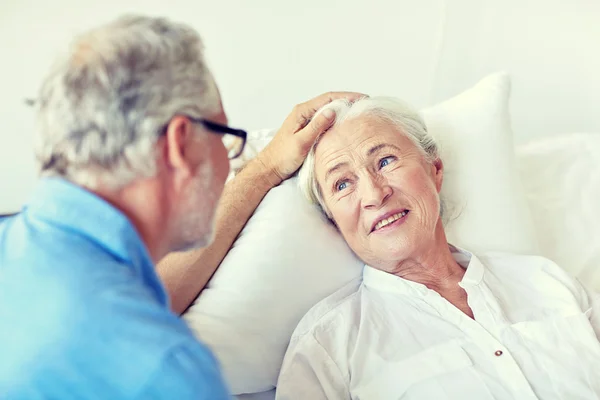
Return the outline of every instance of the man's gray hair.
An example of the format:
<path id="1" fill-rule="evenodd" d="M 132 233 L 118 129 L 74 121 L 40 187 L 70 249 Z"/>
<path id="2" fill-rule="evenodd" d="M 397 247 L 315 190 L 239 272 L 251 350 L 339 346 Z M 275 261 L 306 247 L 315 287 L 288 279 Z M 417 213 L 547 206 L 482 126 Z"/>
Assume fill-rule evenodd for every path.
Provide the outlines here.
<path id="1" fill-rule="evenodd" d="M 219 111 L 220 104 L 218 90 L 204 59 L 202 42 L 198 34 L 191 27 L 164 19 L 139 16 L 125 16 L 76 38 L 67 54 L 57 62 L 43 83 L 36 103 L 38 107 L 38 129 L 35 140 L 35 150 L 41 176 L 60 176 L 80 185 L 94 188 L 101 184 L 115 190 L 139 178 L 156 175 L 156 143 L 171 118 L 178 113 L 198 117 Z"/>
<path id="2" fill-rule="evenodd" d="M 335 110 L 336 118 L 331 129 L 345 121 L 366 115 L 372 115 L 387 121 L 395 126 L 402 132 L 421 150 L 427 161 L 432 162 L 439 158 L 439 148 L 433 137 L 428 134 L 426 124 L 418 112 L 405 102 L 391 97 L 365 97 L 353 102 L 343 99 L 336 100 L 321 108 L 315 116 L 327 109 Z M 321 189 L 316 179 L 315 166 L 315 150 L 321 137 L 318 137 L 298 173 L 298 181 L 301 191 L 310 202 L 319 206 L 331 220 L 332 216 L 324 202 Z"/>

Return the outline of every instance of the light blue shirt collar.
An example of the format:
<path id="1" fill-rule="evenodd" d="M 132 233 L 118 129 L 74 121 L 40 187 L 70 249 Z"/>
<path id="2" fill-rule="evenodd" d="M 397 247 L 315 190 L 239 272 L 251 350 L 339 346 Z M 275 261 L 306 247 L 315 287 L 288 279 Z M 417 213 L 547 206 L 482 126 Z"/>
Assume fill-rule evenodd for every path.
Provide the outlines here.
<path id="1" fill-rule="evenodd" d="M 158 301 L 168 306 L 168 297 L 164 288 L 156 274 L 154 264 L 145 245 L 136 229 L 126 216 L 120 211 L 100 197 L 81 187 L 59 178 L 43 178 L 38 184 L 28 204 L 24 207 L 23 212 L 39 219 L 86 237 L 94 242 L 117 259 L 131 266 L 137 275 L 149 286 L 153 289 Z"/>

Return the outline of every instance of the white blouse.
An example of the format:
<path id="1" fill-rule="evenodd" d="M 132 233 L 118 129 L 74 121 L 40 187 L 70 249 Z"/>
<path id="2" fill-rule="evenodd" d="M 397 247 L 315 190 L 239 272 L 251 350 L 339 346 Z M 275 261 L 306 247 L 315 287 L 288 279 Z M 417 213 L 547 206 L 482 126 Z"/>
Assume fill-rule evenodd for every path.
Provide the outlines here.
<path id="1" fill-rule="evenodd" d="M 544 258 L 493 253 L 478 258 L 465 251 L 453 249 L 455 258 L 466 270 L 460 285 L 466 292 L 475 320 L 470 318 L 434 291 L 424 286 L 366 266 L 361 281 L 355 281 L 318 304 L 303 318 L 293 335 L 284 361 L 277 388 L 277 399 L 369 399 L 479 399 L 600 399 L 600 296 L 585 289 L 554 263 Z"/>

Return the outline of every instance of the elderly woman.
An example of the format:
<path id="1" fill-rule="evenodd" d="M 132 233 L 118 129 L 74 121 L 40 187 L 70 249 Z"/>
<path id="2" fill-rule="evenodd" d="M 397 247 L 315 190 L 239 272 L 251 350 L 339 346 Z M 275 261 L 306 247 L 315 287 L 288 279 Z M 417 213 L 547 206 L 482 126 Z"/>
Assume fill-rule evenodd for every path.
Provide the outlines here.
<path id="1" fill-rule="evenodd" d="M 339 230 L 351 248 L 366 264 L 361 281 L 349 285 L 318 304 L 304 317 L 292 337 L 278 383 L 277 399 L 596 399 L 600 397 L 600 298 L 585 289 L 555 264 L 545 258 L 495 253 L 476 255 L 447 243 L 441 216 L 440 191 L 443 183 L 444 167 L 437 146 L 417 113 L 397 100 L 385 98 L 366 98 L 352 103 L 337 100 L 324 108 L 336 110 L 337 118 L 333 127 L 318 139 L 300 172 L 301 185 L 311 200 L 318 204 Z"/>

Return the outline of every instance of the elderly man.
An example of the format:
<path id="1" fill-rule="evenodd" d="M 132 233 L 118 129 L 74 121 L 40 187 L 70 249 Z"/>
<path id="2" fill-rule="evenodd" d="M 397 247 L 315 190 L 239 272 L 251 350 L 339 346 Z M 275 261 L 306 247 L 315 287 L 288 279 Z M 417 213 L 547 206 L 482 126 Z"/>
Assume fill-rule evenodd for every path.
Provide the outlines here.
<path id="1" fill-rule="evenodd" d="M 333 112 L 311 120 L 315 110 L 337 97 L 355 97 L 346 93 L 328 94 L 296 107 L 283 125 L 272 144 L 230 184 L 214 225 L 215 210 L 229 170 L 228 159 L 241 153 L 246 132 L 228 128 L 217 88 L 205 63 L 200 38 L 191 28 L 159 18 L 125 17 L 79 37 L 46 78 L 37 99 L 40 126 L 35 146 L 42 177 L 30 201 L 19 215 L 0 221 L 0 397 L 8 399 L 225 399 L 228 395 L 216 362 L 209 350 L 195 339 L 186 325 L 169 309 L 167 295 L 154 270 L 154 264 L 169 252 L 209 245 L 215 236 L 218 240 L 204 258 L 204 271 L 214 271 L 239 230 L 267 191 L 298 169 L 315 137 L 331 125 Z M 231 135 L 228 149 L 223 145 L 222 136 Z"/>

